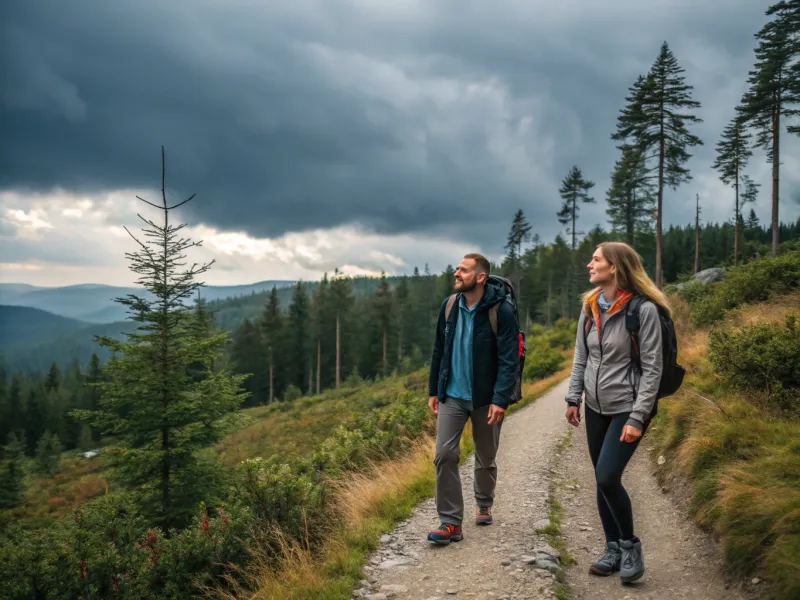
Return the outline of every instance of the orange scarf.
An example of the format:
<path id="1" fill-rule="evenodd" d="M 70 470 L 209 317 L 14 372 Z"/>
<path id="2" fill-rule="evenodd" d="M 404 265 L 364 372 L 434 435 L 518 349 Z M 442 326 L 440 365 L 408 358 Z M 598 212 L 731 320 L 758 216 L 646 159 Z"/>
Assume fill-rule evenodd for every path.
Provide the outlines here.
<path id="1" fill-rule="evenodd" d="M 592 319 L 593 317 L 598 333 L 599 337 L 601 333 L 601 326 L 600 311 L 597 300 L 599 295 L 602 290 L 598 287 L 586 298 L 586 305 L 590 308 Z M 612 303 L 607 312 L 610 316 L 622 310 L 633 296 L 631 292 L 619 290 L 616 300 Z"/>

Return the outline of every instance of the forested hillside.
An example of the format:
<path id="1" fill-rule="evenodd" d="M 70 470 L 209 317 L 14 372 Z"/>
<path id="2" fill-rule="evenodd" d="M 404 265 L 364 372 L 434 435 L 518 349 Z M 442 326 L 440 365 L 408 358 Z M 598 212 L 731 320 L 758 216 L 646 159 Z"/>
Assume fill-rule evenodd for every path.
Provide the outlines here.
<path id="1" fill-rule="evenodd" d="M 253 597 L 261 590 L 279 590 L 270 598 L 349 598 L 361 575 L 361 561 L 386 523 L 400 515 L 394 504 L 430 494 L 430 459 L 422 461 L 428 475 L 417 487 L 400 477 L 396 496 L 381 488 L 359 501 L 361 519 L 374 524 L 351 532 L 344 527 L 353 513 L 341 491 L 354 476 L 378 473 L 387 460 L 409 455 L 432 434 L 425 372 L 438 310 L 453 286 L 452 266 L 437 274 L 419 270 L 392 278 L 351 278 L 334 271 L 321 279 L 229 301 L 207 302 L 198 280 L 213 264 L 194 264 L 194 242 L 178 233 L 183 226 L 171 211 L 185 203 L 167 202 L 162 148 L 161 206 L 148 201 L 148 238 L 128 257 L 130 269 L 141 277 L 146 292 L 119 301 L 138 321 L 92 328 L 93 343 L 80 332 L 11 353 L 0 370 L 0 589 L 10 599 L 87 597 L 174 600 L 200 595 L 206 586 L 222 597 Z M 783 589 L 796 594 L 797 514 L 797 316 L 791 306 L 776 325 L 753 326 L 743 306 L 798 293 L 800 250 L 800 222 L 780 224 L 780 133 L 800 134 L 791 105 L 800 86 L 799 4 L 781 2 L 757 37 L 759 45 L 747 92 L 738 105 L 729 107 L 732 125 L 720 134 L 716 169 L 729 190 L 730 220 L 720 224 L 701 224 L 698 211 L 682 225 L 664 225 L 662 210 L 672 188 L 691 194 L 690 151 L 702 142 L 691 133 L 700 104 L 666 41 L 661 45 L 650 70 L 632 81 L 611 138 L 621 143 L 605 199 L 608 224 L 591 227 L 579 215 L 582 205 L 595 202 L 593 177 L 575 164 L 564 176 L 559 193 L 564 204 L 551 216 L 565 227 L 553 241 L 542 241 L 521 208 L 510 216 L 504 256 L 494 271 L 509 278 L 517 288 L 522 326 L 530 334 L 525 378 L 527 399 L 568 361 L 582 292 L 587 288 L 586 263 L 599 242 L 612 239 L 630 242 L 643 256 L 647 269 L 663 289 L 706 267 L 730 267 L 724 285 L 684 287 L 681 319 L 694 321 L 695 330 L 682 330 L 682 340 L 697 335 L 690 379 L 709 412 L 682 398 L 663 411 L 660 440 L 691 475 L 697 519 L 725 536 L 730 563 L 745 573 L 752 564 L 766 564 Z M 773 176 L 768 204 L 745 175 L 750 160 L 768 161 Z M 771 205 L 770 225 L 761 227 L 750 205 Z M 713 402 L 734 389 L 741 394 L 728 403 Z M 101 455 L 82 459 L 78 451 L 98 448 Z M 37 326 L 14 336 L 35 338 Z"/>

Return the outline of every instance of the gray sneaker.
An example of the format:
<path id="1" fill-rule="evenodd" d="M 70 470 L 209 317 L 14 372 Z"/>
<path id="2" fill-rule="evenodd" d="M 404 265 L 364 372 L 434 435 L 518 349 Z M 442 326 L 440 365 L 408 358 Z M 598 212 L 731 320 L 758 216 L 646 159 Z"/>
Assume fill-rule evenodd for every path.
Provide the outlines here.
<path id="1" fill-rule="evenodd" d="M 620 573 L 620 576 L 623 583 L 629 583 L 638 580 L 644 573 L 645 569 L 642 549 L 640 540 L 634 536 L 631 540 L 626 541 L 620 540 L 619 544 L 622 553 Z"/>
<path id="2" fill-rule="evenodd" d="M 620 570 L 621 558 L 622 556 L 619 544 L 613 541 L 606 544 L 606 550 L 602 557 L 592 564 L 589 570 L 591 574 L 606 576 L 610 575 Z"/>

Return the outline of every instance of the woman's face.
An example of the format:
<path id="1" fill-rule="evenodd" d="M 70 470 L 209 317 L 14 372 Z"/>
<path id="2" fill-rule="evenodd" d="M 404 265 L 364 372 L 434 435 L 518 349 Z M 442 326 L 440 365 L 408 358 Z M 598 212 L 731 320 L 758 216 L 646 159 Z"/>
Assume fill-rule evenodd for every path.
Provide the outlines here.
<path id="1" fill-rule="evenodd" d="M 612 283 L 614 279 L 614 274 L 615 268 L 607 261 L 603 255 L 601 248 L 597 248 L 594 253 L 590 262 L 587 266 L 589 273 L 589 279 L 590 283 L 597 286 Z"/>

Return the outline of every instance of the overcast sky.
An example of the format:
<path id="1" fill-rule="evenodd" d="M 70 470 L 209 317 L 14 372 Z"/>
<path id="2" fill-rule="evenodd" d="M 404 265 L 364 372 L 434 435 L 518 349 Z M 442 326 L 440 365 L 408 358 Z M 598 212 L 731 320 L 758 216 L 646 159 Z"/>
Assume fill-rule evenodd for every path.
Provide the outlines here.
<path id="1" fill-rule="evenodd" d="M 474 249 L 499 259 L 513 212 L 521 207 L 544 242 L 558 234 L 559 183 L 574 163 L 594 182 L 597 205 L 582 207 L 579 229 L 607 224 L 604 199 L 617 151 L 610 137 L 632 81 L 651 66 L 664 39 L 670 44 L 702 106 L 694 132 L 706 142 L 689 162 L 695 180 L 665 194 L 665 223 L 690 223 L 699 192 L 705 221 L 730 219 L 733 197 L 711 168 L 716 141 L 742 95 L 753 60 L 754 34 L 763 24 L 769 0 L 644 1 L 638 0 L 497 0 L 300 0 L 42 1 L 3 0 L 0 17 L 0 280 L 52 285 L 88 282 L 127 284 L 134 280 L 123 254 L 135 248 L 121 227 L 140 228 L 136 212 L 152 218 L 158 213 L 135 200 L 135 194 L 160 201 L 160 145 L 166 146 L 168 195 L 172 203 L 198 193 L 180 214 L 189 234 L 205 244 L 191 259 L 218 261 L 204 280 L 219 285 L 282 278 L 315 279 L 337 267 L 352 273 L 404 273 L 428 263 L 435 272 Z M 781 220 L 800 216 L 800 144 L 795 136 L 783 135 Z M 748 171 L 763 186 L 756 210 L 763 221 L 769 219 L 770 167 L 757 149 Z"/>

